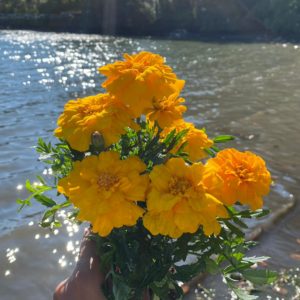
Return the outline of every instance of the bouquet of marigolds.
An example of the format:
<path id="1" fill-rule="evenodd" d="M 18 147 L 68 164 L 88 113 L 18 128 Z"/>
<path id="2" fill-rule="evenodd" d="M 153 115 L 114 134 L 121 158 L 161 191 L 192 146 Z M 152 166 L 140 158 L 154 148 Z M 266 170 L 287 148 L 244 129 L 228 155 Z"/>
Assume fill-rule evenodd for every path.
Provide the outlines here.
<path id="1" fill-rule="evenodd" d="M 160 55 L 148 52 L 142 52 L 132 55 L 124 54 L 124 60 L 103 66 L 98 70 L 108 79 L 101 85 L 107 92 L 67 102 L 63 112 L 59 117 L 54 134 L 59 140 L 57 144 L 46 143 L 40 139 L 36 149 L 41 154 L 40 158 L 53 169 L 53 182 L 48 182 L 39 175 L 40 185 L 33 185 L 28 180 L 26 185 L 31 194 L 26 200 L 18 200 L 22 207 L 31 204 L 31 198 L 47 207 L 40 226 L 53 228 L 61 226 L 57 213 L 68 206 L 70 220 L 77 222 L 88 221 L 91 225 L 92 237 L 97 243 L 102 271 L 106 276 L 106 282 L 102 287 L 108 299 L 141 299 L 146 290 L 153 299 L 181 299 L 183 295 L 181 284 L 190 280 L 200 273 L 220 272 L 228 285 L 240 298 L 249 297 L 236 284 L 236 273 L 255 284 L 267 284 L 276 278 L 275 272 L 253 267 L 257 262 L 264 261 L 267 257 L 246 257 L 245 253 L 254 243 L 245 239 L 243 228 L 247 228 L 243 218 L 257 218 L 266 215 L 268 211 L 262 209 L 264 196 L 268 194 L 272 178 L 262 158 L 251 152 L 241 152 L 232 148 L 220 150 L 216 145 L 232 140 L 233 136 L 225 135 L 209 138 L 204 129 L 198 129 L 191 123 L 184 121 L 183 114 L 187 109 L 180 94 L 185 82 L 180 80 Z M 53 199 L 47 193 L 54 188 L 60 196 Z"/>

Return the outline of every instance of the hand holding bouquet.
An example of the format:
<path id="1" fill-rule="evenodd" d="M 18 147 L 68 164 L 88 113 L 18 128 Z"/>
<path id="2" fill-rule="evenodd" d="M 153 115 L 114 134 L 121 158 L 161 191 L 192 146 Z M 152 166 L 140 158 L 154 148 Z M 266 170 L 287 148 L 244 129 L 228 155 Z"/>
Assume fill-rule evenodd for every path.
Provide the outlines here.
<path id="1" fill-rule="evenodd" d="M 98 70 L 108 78 L 102 85 L 107 93 L 69 101 L 59 118 L 55 136 L 61 140 L 54 147 L 40 139 L 37 149 L 45 163 L 50 164 L 55 182 L 49 183 L 39 176 L 41 185 L 34 186 L 27 182 L 27 188 L 33 194 L 25 200 L 18 200 L 22 206 L 29 205 L 32 197 L 47 208 L 41 222 L 41 226 L 53 228 L 61 225 L 56 215 L 60 209 L 70 207 L 69 218 L 74 222 L 88 221 L 93 228 L 91 238 L 96 241 L 101 261 L 101 271 L 107 275 L 103 288 L 108 299 L 140 299 L 146 289 L 156 299 L 180 299 L 182 295 L 181 283 L 189 280 L 201 272 L 220 272 L 229 286 L 242 298 L 244 294 L 236 286 L 232 274 L 238 272 L 245 278 L 256 284 L 270 283 L 275 277 L 273 272 L 250 268 L 257 262 L 267 258 L 246 257 L 245 253 L 254 242 L 246 242 L 241 228 L 248 228 L 242 219 L 261 217 L 268 212 L 262 209 L 264 196 L 268 194 L 272 178 L 262 158 L 250 152 L 241 152 L 232 148 L 221 150 L 215 145 L 231 140 L 232 136 L 225 135 L 210 139 L 204 130 L 184 121 L 183 114 L 187 108 L 182 104 L 186 101 L 179 96 L 185 82 L 177 77 L 161 56 L 146 51 L 133 55 L 125 55 L 123 60 L 102 67 Z M 65 197 L 63 201 L 58 202 L 45 195 L 52 188 Z M 188 257 L 194 258 L 189 263 L 185 263 Z"/>

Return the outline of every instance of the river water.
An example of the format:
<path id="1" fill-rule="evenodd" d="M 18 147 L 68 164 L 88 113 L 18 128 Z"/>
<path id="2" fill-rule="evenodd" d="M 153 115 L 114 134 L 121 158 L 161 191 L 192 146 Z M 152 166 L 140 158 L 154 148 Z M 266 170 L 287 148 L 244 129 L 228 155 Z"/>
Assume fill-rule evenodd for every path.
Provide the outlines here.
<path id="1" fill-rule="evenodd" d="M 26 178 L 33 179 L 41 172 L 48 173 L 39 162 L 33 148 L 39 136 L 50 140 L 58 116 L 67 100 L 100 92 L 100 85 L 104 78 L 98 74 L 97 68 L 118 58 L 125 52 L 131 53 L 145 49 L 164 55 L 179 77 L 187 81 L 183 94 L 189 108 L 185 118 L 207 128 L 209 135 L 232 134 L 238 137 L 231 145 L 241 149 L 250 149 L 264 157 L 272 173 L 275 184 L 265 203 L 275 212 L 295 201 L 295 206 L 287 215 L 283 216 L 260 237 L 260 245 L 254 250 L 257 254 L 272 256 L 271 263 L 275 268 L 300 266 L 300 155 L 299 123 L 300 109 L 300 45 L 273 43 L 219 43 L 121 38 L 92 35 L 61 34 L 24 31 L 0 31 L 0 209 L 0 300 L 22 299 L 27 300 L 50 299 L 55 285 L 72 271 L 82 232 L 81 228 L 67 224 L 58 231 L 52 233 L 37 227 L 42 207 L 35 205 L 17 214 L 16 198 L 25 196 L 24 183 Z"/>

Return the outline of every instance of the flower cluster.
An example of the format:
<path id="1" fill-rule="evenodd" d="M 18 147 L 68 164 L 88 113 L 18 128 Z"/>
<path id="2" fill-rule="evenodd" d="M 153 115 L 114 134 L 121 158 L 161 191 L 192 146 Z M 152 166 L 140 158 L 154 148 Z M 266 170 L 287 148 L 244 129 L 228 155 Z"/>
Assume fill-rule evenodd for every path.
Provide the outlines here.
<path id="1" fill-rule="evenodd" d="M 271 180 L 270 174 L 261 158 L 251 152 L 240 152 L 234 149 L 226 149 L 218 152 L 216 156 L 208 159 L 209 149 L 215 144 L 207 135 L 204 129 L 198 129 L 191 123 L 184 122 L 183 115 L 187 108 L 182 104 L 186 101 L 179 96 L 185 81 L 180 80 L 160 55 L 147 52 L 142 52 L 134 55 L 124 54 L 124 60 L 103 66 L 98 70 L 108 78 L 101 86 L 106 89 L 107 93 L 69 101 L 58 121 L 58 127 L 55 131 L 56 136 L 66 141 L 71 149 L 85 153 L 83 159 L 74 163 L 71 172 L 58 182 L 58 191 L 66 196 L 79 210 L 78 219 L 91 222 L 94 231 L 101 236 L 108 236 L 113 229 L 125 226 L 133 226 L 141 219 L 145 228 L 153 235 L 162 234 L 176 239 L 186 233 L 194 233 L 201 228 L 206 236 L 219 235 L 221 228 L 219 220 L 228 218 L 226 207 L 238 203 L 247 204 L 254 210 L 262 207 L 262 197 L 268 193 Z M 180 136 L 168 151 L 159 154 L 165 157 L 160 163 L 143 159 L 143 143 L 138 145 L 140 152 L 135 153 L 129 149 L 128 155 L 121 155 L 124 150 L 120 142 L 129 129 L 139 132 L 146 128 L 155 128 L 156 135 L 160 138 L 155 142 L 162 144 L 172 136 Z M 92 135 L 98 133 L 103 140 L 104 147 L 94 154 L 91 150 L 93 145 Z"/>
<path id="2" fill-rule="evenodd" d="M 17 199 L 21 207 L 31 204 L 32 197 L 46 207 L 40 226 L 53 228 L 63 226 L 57 211 L 64 209 L 70 210 L 66 215 L 70 222 L 88 221 L 92 226 L 91 238 L 96 240 L 102 271 L 107 275 L 102 289 L 108 300 L 142 299 L 148 289 L 158 299 L 182 299 L 183 292 L 178 283 L 190 280 L 201 272 L 218 269 L 229 286 L 239 297 L 245 291 L 238 291 L 231 276 L 239 272 L 244 279 L 263 284 L 269 283 L 276 278 L 274 273 L 254 268 L 256 263 L 267 259 L 263 257 L 246 257 L 245 253 L 253 243 L 246 240 L 242 228 L 248 228 L 242 218 L 255 218 L 265 216 L 268 210 L 262 209 L 264 196 L 268 194 L 271 182 L 271 176 L 262 158 L 248 151 L 242 152 L 232 148 L 219 149 L 219 144 L 232 140 L 232 136 L 225 135 L 209 138 L 204 128 L 196 128 L 194 124 L 185 121 L 183 115 L 187 108 L 181 94 L 184 84 L 159 55 L 148 52 L 143 52 L 133 55 L 124 54 L 124 60 L 101 67 L 99 71 L 107 77 L 102 86 L 107 92 L 67 102 L 58 120 L 54 135 L 61 140 L 55 146 L 40 139 L 36 148 L 41 158 L 52 170 L 53 182 L 48 183 L 48 178 L 38 177 L 40 184 L 36 185 L 27 181 L 26 186 L 31 195 L 25 200 Z M 54 199 L 43 194 L 54 189 L 62 196 Z M 197 260 L 191 264 L 180 265 L 179 262 L 186 261 L 189 254 Z"/>

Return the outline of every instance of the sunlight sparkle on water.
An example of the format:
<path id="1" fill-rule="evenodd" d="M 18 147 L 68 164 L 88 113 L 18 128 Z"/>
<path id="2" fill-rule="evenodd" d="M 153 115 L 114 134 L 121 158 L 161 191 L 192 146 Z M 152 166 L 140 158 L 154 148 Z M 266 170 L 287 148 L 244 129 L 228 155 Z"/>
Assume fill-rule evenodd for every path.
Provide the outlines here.
<path id="1" fill-rule="evenodd" d="M 65 259 L 65 255 L 61 256 L 61 257 L 58 261 L 58 262 L 63 269 L 67 264 L 67 260 Z"/>
<path id="2" fill-rule="evenodd" d="M 66 249 L 69 253 L 70 252 L 74 250 L 74 246 L 73 241 L 68 241 L 67 246 L 66 244 Z"/>
<path id="3" fill-rule="evenodd" d="M 6 253 L 7 251 L 6 256 L 7 258 L 9 263 L 12 263 L 16 261 L 16 257 L 15 254 L 19 252 L 19 248 L 12 249 L 8 248 L 7 250 L 6 248 Z"/>
<path id="4" fill-rule="evenodd" d="M 23 184 L 18 184 L 16 187 L 17 190 L 22 190 L 23 188 Z"/>

